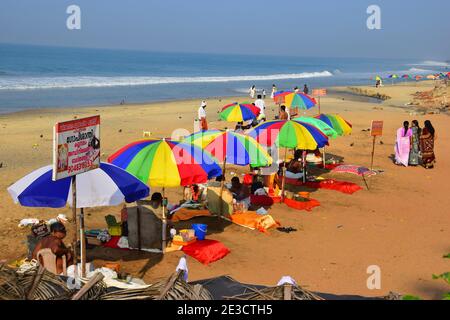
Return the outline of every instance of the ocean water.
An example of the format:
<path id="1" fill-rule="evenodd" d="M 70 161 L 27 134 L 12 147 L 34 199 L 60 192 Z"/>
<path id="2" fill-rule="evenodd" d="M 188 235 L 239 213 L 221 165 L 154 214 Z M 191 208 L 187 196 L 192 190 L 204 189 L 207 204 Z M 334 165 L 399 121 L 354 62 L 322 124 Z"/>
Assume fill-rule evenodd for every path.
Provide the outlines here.
<path id="1" fill-rule="evenodd" d="M 0 44 L 0 113 L 47 107 L 64 107 L 119 104 L 123 100 L 127 103 L 136 103 L 194 98 L 203 99 L 220 96 L 232 96 L 246 94 L 250 85 L 256 85 L 259 90 L 265 89 L 269 96 L 272 84 L 276 84 L 279 89 L 291 89 L 296 86 L 302 88 L 304 84 L 308 84 L 310 88 L 343 85 L 369 84 L 375 75 L 386 77 L 390 74 L 425 74 L 443 71 L 450 67 L 447 62 L 427 61 L 348 58 L 327 58 L 248 55 L 229 55 L 181 53 L 165 53 L 118 50 L 51 47 L 22 45 Z"/>

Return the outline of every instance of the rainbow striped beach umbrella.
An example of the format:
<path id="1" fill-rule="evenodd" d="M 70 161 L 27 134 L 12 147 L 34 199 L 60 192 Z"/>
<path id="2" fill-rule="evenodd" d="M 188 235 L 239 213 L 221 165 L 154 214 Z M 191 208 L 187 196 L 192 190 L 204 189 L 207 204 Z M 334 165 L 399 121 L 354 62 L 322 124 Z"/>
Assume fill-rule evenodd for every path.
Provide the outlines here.
<path id="1" fill-rule="evenodd" d="M 271 146 L 275 143 L 279 147 L 294 149 L 315 150 L 323 147 L 328 144 L 328 137 L 316 127 L 308 123 L 291 120 L 276 120 L 274 121 L 267 121 L 253 128 L 249 133 L 249 135 L 256 139 L 260 143 L 267 146 Z"/>
<path id="2" fill-rule="evenodd" d="M 341 136 L 348 135 L 352 133 L 352 125 L 339 115 L 335 114 L 321 114 L 315 117 L 315 118 L 321 120 L 326 123 L 336 131 L 339 136 Z"/>
<path id="3" fill-rule="evenodd" d="M 250 103 L 246 103 L 240 104 L 236 102 L 223 107 L 219 115 L 220 119 L 229 122 L 239 122 L 251 120 L 256 119 L 260 112 L 260 109 Z"/>
<path id="4" fill-rule="evenodd" d="M 294 119 L 293 120 L 301 122 L 308 123 L 316 127 L 317 128 L 329 138 L 330 138 L 334 139 L 338 137 L 338 135 L 336 131 L 330 126 L 325 122 L 319 119 L 318 119 L 311 117 L 298 117 Z"/>
<path id="5" fill-rule="evenodd" d="M 217 158 L 222 163 L 228 163 L 241 166 L 251 165 L 253 167 L 264 167 L 272 164 L 272 158 L 262 146 L 252 137 L 231 131 L 209 130 L 207 131 L 197 132 L 185 138 L 184 142 L 193 144 L 203 148 Z"/>
<path id="6" fill-rule="evenodd" d="M 298 93 L 291 91 L 284 91 L 274 95 L 274 101 L 280 104 L 284 103 L 287 107 L 292 108 L 297 108 L 305 110 L 309 109 L 315 106 L 317 103 L 315 99 L 303 93 L 298 92 Z"/>
<path id="7" fill-rule="evenodd" d="M 107 161 L 122 168 L 150 186 L 155 187 L 170 187 L 185 186 L 200 183 L 204 183 L 210 179 L 221 175 L 222 171 L 216 160 L 209 153 L 194 145 L 164 139 L 160 140 L 147 139 L 128 144 L 109 157 Z"/>

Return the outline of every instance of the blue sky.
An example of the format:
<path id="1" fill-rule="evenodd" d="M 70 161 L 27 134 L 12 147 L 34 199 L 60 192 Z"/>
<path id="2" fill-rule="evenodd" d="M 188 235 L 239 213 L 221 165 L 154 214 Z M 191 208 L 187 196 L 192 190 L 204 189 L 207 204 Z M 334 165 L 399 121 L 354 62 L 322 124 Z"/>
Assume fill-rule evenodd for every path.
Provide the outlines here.
<path id="1" fill-rule="evenodd" d="M 221 0 L 69 0 L 0 0 L 0 42 L 84 47 L 130 49 L 156 51 L 227 53 L 335 57 L 359 57 L 412 58 L 450 60 L 450 1 L 442 0 L 369 0 L 317 0 L 313 1 L 295 0 Z M 82 29 L 70 31 L 66 29 L 66 9 L 71 3 L 81 6 L 82 20 Z M 382 30 L 369 31 L 366 27 L 367 7 L 372 4 L 380 5 L 382 12 Z"/>

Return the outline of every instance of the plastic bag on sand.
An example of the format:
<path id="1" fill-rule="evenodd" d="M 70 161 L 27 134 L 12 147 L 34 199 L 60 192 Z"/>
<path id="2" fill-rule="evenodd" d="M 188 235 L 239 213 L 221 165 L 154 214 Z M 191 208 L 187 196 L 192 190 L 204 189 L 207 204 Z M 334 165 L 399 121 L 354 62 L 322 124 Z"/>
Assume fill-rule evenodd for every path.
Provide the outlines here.
<path id="1" fill-rule="evenodd" d="M 260 208 L 255 212 L 260 215 L 265 215 L 269 212 L 263 207 Z"/>
<path id="2" fill-rule="evenodd" d="M 87 274 L 87 278 L 91 278 L 93 276 L 98 272 L 102 273 L 105 279 L 113 279 L 117 278 L 117 273 L 111 269 L 103 267 L 102 268 L 98 268 L 88 273 Z"/>
<path id="3" fill-rule="evenodd" d="M 176 272 L 180 271 L 178 270 L 183 270 L 184 272 L 184 279 L 186 283 L 188 280 L 188 271 L 187 262 L 185 257 L 181 257 L 178 264 L 176 268 Z"/>
<path id="4" fill-rule="evenodd" d="M 290 284 L 296 286 L 297 284 L 295 280 L 289 276 L 283 276 L 279 281 L 277 284 L 277 286 L 280 286 L 286 284 Z"/>
<path id="5" fill-rule="evenodd" d="M 119 240 L 117 244 L 118 247 L 121 248 L 129 248 L 128 237 L 122 236 Z"/>
<path id="6" fill-rule="evenodd" d="M 71 265 L 67 267 L 67 276 L 73 278 L 75 278 L 75 269 L 74 265 Z M 88 273 L 94 271 L 94 265 L 91 263 L 86 263 L 86 274 L 90 274 Z M 80 276 L 81 274 L 81 265 L 79 262 L 77 265 L 77 271 L 78 271 L 77 275 Z"/>

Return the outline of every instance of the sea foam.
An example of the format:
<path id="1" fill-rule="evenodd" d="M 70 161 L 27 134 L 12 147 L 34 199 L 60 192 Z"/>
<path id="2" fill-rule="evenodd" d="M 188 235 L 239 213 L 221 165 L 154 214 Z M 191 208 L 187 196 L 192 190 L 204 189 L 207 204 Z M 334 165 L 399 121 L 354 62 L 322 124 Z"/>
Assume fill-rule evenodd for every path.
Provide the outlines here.
<path id="1" fill-rule="evenodd" d="M 237 76 L 199 77 L 164 77 L 128 76 L 112 77 L 90 76 L 76 76 L 40 77 L 10 77 L 0 78 L 0 90 L 22 90 L 45 89 L 89 88 L 128 86 L 139 86 L 184 83 L 202 83 L 225 82 L 255 81 L 291 79 L 296 79 L 320 77 L 330 77 L 334 75 L 328 71 L 321 72 L 312 72 L 285 74 L 259 75 Z"/>

